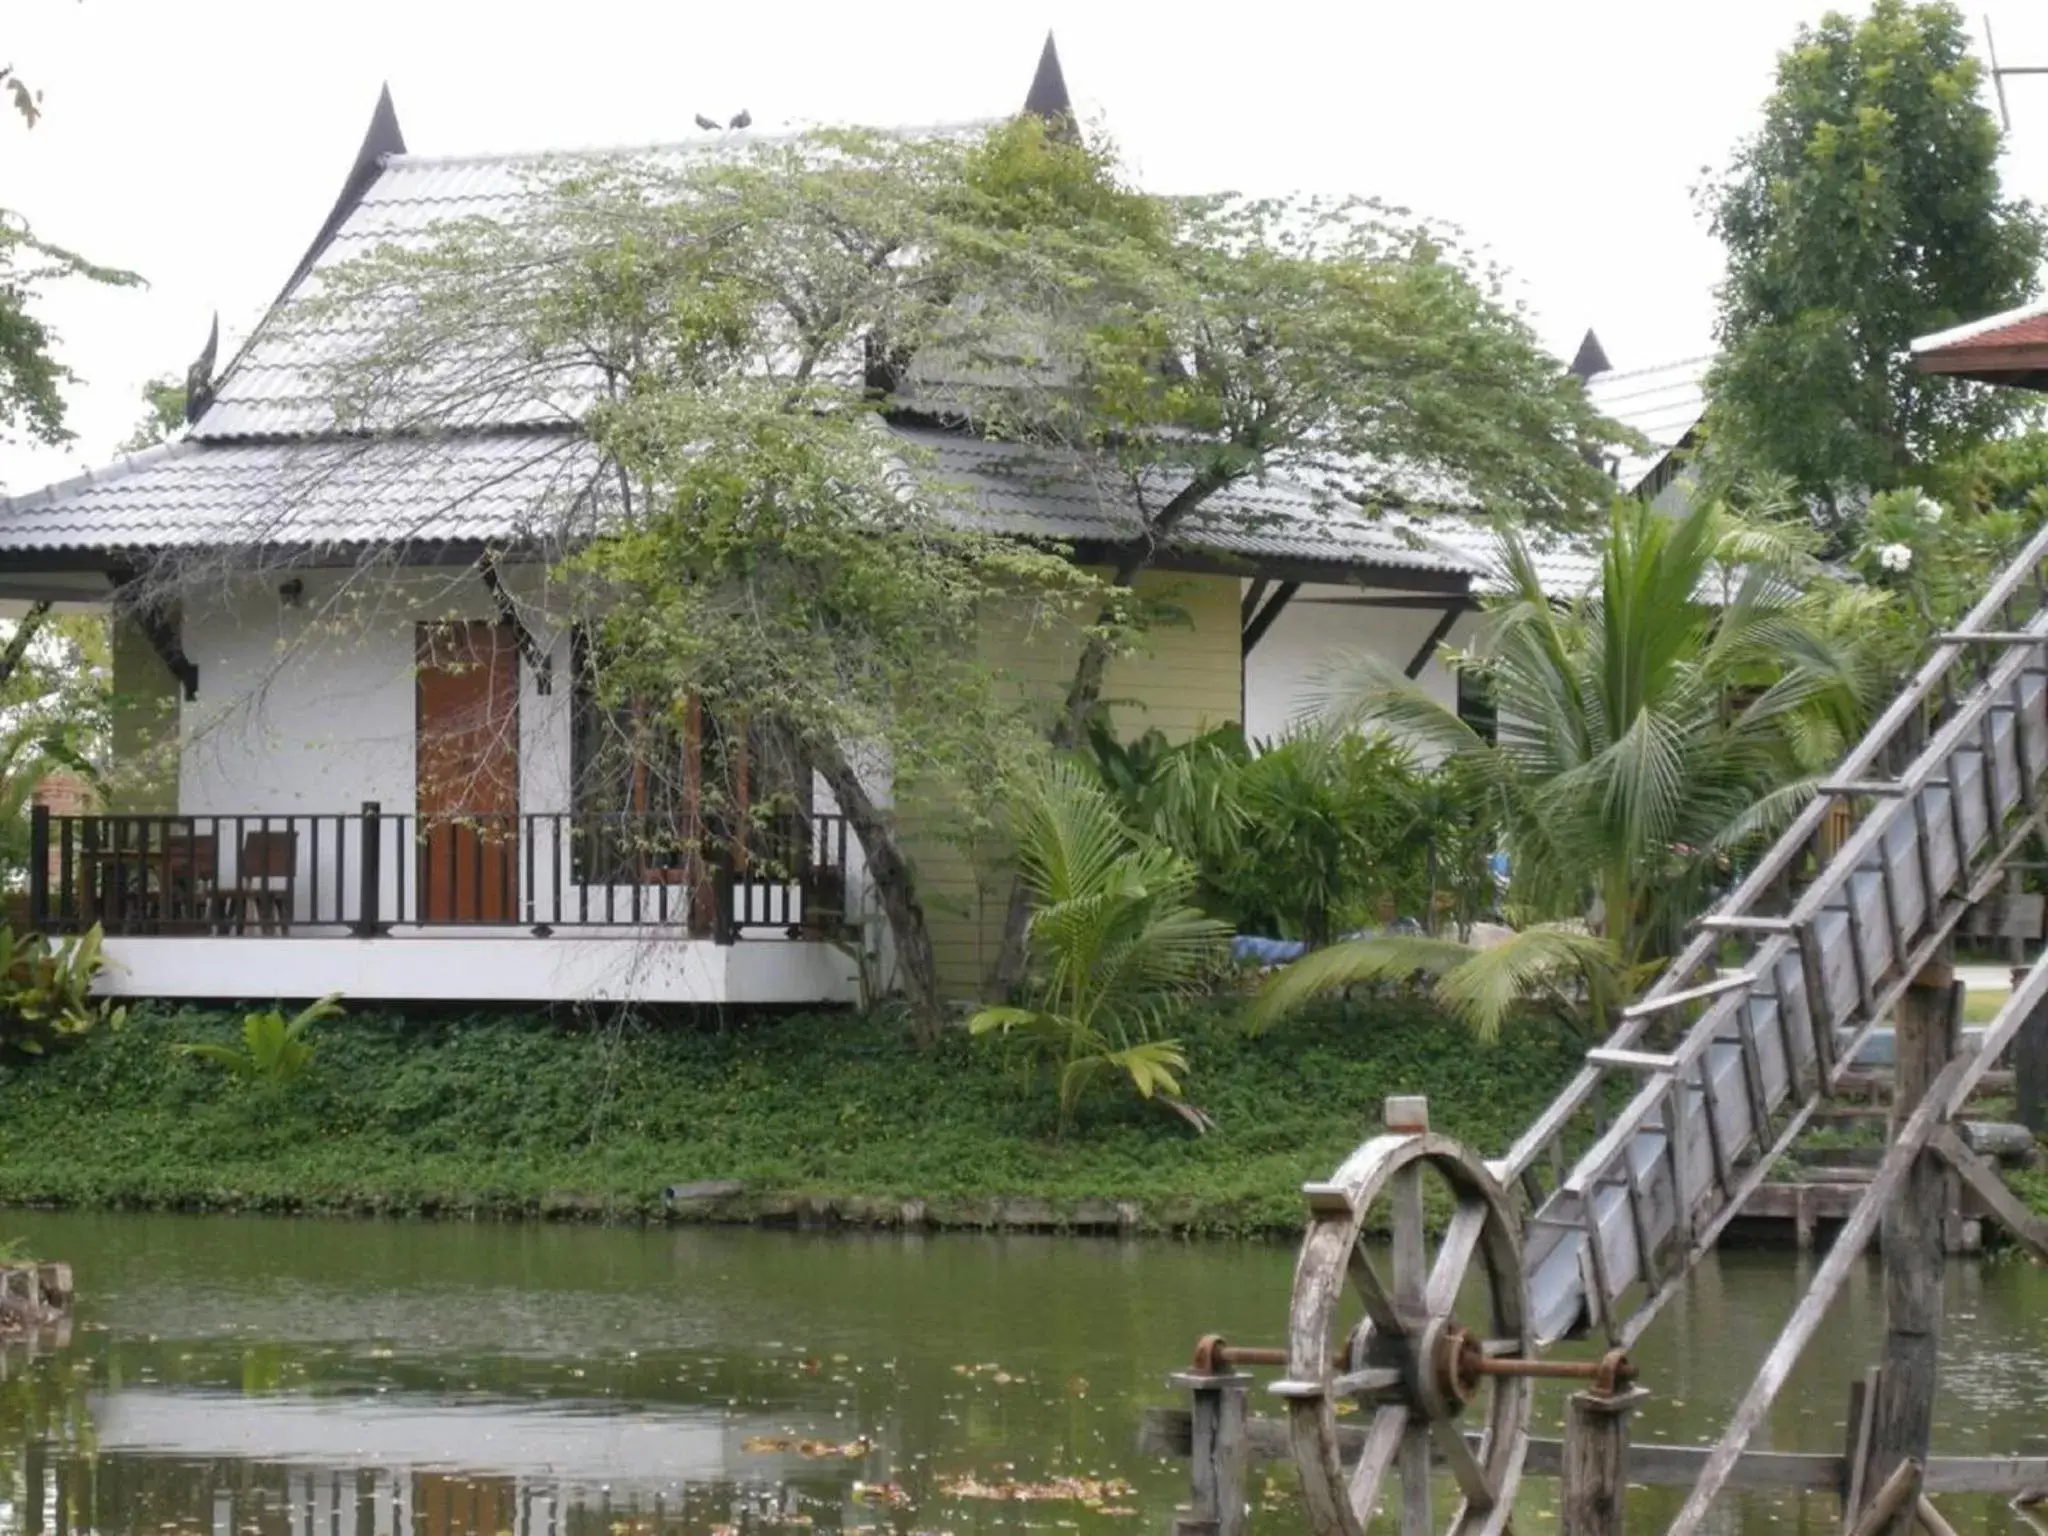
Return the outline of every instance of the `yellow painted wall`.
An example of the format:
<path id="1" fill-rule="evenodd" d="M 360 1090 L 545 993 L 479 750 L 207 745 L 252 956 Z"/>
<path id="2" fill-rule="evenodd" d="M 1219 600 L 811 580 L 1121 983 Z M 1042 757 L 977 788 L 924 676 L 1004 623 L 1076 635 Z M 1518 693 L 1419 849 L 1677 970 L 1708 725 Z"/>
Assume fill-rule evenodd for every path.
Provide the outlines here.
<path id="1" fill-rule="evenodd" d="M 1103 689 L 1119 734 L 1126 739 L 1156 727 L 1175 742 L 1239 719 L 1241 706 L 1240 582 L 1233 577 L 1148 571 L 1138 578 L 1140 597 L 1179 610 L 1181 622 L 1155 621 L 1137 650 L 1112 662 Z M 958 817 L 903 785 L 899 813 L 919 877 L 942 983 L 953 996 L 977 996 L 997 957 L 1010 890 L 1007 848 L 997 835 L 961 838 Z M 1080 645 L 1078 624 L 1054 634 L 1024 635 L 1017 626 L 991 622 L 982 635 L 985 655 L 1050 712 L 1064 696 Z"/>
<path id="2" fill-rule="evenodd" d="M 179 723 L 179 685 L 145 636 L 130 620 L 116 617 L 112 626 L 112 679 L 111 742 L 113 761 L 110 810 L 128 813 L 169 814 L 178 813 Z"/>

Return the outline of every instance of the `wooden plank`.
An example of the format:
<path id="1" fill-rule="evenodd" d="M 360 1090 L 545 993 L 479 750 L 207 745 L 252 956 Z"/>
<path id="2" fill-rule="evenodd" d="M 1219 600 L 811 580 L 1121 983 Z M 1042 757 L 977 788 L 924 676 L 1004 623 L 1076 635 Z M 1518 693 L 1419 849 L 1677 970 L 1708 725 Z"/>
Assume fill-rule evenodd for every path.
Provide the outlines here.
<path id="1" fill-rule="evenodd" d="M 1190 1501 L 1186 1511 L 1192 1522 L 1217 1536 L 1242 1536 L 1246 1522 L 1245 1478 L 1250 1461 L 1246 1435 L 1248 1374 L 1236 1373 L 1202 1379 L 1180 1378 L 1193 1386 L 1190 1419 Z"/>
<path id="2" fill-rule="evenodd" d="M 1586 1053 L 1586 1059 L 1597 1066 L 1620 1069 L 1653 1072 L 1672 1072 L 1679 1066 L 1678 1058 L 1672 1054 L 1603 1047 L 1590 1048 Z"/>
<path id="3" fill-rule="evenodd" d="M 1767 934 L 1789 934 L 1795 931 L 1795 925 L 1789 917 L 1768 916 L 1729 912 L 1720 912 L 1702 917 L 1698 922 L 1702 928 L 1717 932 L 1751 932 Z"/>
<path id="4" fill-rule="evenodd" d="M 1746 971 L 1717 977 L 1708 982 L 1670 993 L 1649 996 L 1622 1011 L 1622 1018 L 1630 1020 L 1647 1018 L 1663 1011 L 1719 996 L 1730 991 L 1745 990 L 1753 986 L 1758 978 Z"/>
<path id="5" fill-rule="evenodd" d="M 1919 1461 L 1910 1458 L 1899 1463 L 1874 1495 L 1851 1529 L 1851 1536 L 1880 1536 L 1884 1533 L 1911 1527 L 1914 1501 L 1919 1497 L 1923 1482 L 1923 1469 Z"/>
<path id="6" fill-rule="evenodd" d="M 1392 1265 L 1395 1308 L 1418 1334 L 1427 1313 L 1428 1263 L 1420 1163 L 1399 1168 L 1392 1177 Z M 1431 1536 L 1431 1440 L 1428 1425 L 1411 1413 L 1402 1432 L 1398 1460 L 1402 1489 L 1402 1536 Z M 1353 1498 L 1362 1525 L 1371 1518 L 1370 1500 Z"/>
<path id="7" fill-rule="evenodd" d="M 1845 1485 L 1842 1495 L 1842 1520 L 1845 1525 L 1853 1524 L 1861 1510 L 1867 1490 L 1867 1473 L 1873 1414 L 1882 1366 L 1872 1366 L 1860 1378 L 1851 1384 L 1848 1413 L 1845 1419 L 1846 1443 Z"/>
<path id="8" fill-rule="evenodd" d="M 1626 1490 L 1629 1479 L 1627 1422 L 1634 1405 L 1649 1394 L 1638 1388 L 1610 1398 L 1587 1391 L 1575 1392 L 1568 1400 L 1560 1494 L 1560 1530 L 1568 1536 L 1623 1536 Z"/>
<path id="9" fill-rule="evenodd" d="M 1958 1536 L 1958 1532 L 1938 1511 L 1923 1491 L 1917 1496 L 1915 1504 L 1915 1517 L 1921 1526 L 1932 1536 Z"/>
<path id="10" fill-rule="evenodd" d="M 1880 1225 L 1886 1320 L 1881 1373 L 1875 1395 L 1866 1479 L 1890 1487 L 1901 1467 L 1912 1466 L 1914 1491 L 1932 1444 L 1946 1261 L 1943 1221 L 1947 1206 L 1943 1163 L 1930 1150 L 1913 1156 L 1894 1194 L 1885 1199 Z M 1930 1085 L 1953 1060 L 1961 998 L 1958 985 L 1910 986 L 1896 1010 L 1895 1115 L 1909 1115 L 1924 1106 Z M 1873 1533 L 1906 1536 L 1911 1525 L 1911 1505 L 1895 1506 L 1871 1528 Z M 1873 1517 L 1884 1497 L 1882 1490 L 1858 1525 Z"/>
<path id="11" fill-rule="evenodd" d="M 2048 1225 L 2011 1191 L 1995 1168 L 1966 1146 L 1951 1126 L 1939 1126 L 1930 1144 L 1943 1157 L 1990 1214 L 2019 1243 L 2040 1258 L 2048 1259 Z"/>
<path id="12" fill-rule="evenodd" d="M 1962 1078 L 1967 1060 L 1952 1061 L 1902 1127 L 1871 1182 L 1864 1201 L 1850 1217 L 1820 1265 L 1702 1469 L 1700 1478 L 1669 1530 L 1669 1536 L 1687 1536 L 1698 1530 L 1791 1370 L 1869 1242 L 1883 1214 L 1931 1136 L 1950 1089 Z"/>
<path id="13" fill-rule="evenodd" d="M 2048 1486 L 2048 1457 L 1935 1457 L 1926 1464 L 1925 1487 L 1930 1493 L 2011 1495 Z M 1846 1458 L 1834 1453 L 1744 1452 L 1725 1486 L 1835 1492 L 1841 1490 Z M 1629 1480 L 1651 1487 L 1687 1487 L 1695 1483 L 1712 1450 L 1708 1447 L 1633 1443 L 1630 1448 Z M 1150 1407 L 1142 1412 L 1137 1449 L 1146 1456 L 1185 1457 L 1190 1454 L 1191 1414 L 1186 1408 Z M 1251 1461 L 1261 1464 L 1291 1460 L 1292 1449 L 1285 1420 L 1254 1415 L 1246 1421 L 1246 1444 Z M 1558 1438 L 1531 1438 L 1524 1471 L 1531 1476 L 1557 1477 L 1562 1469 L 1562 1442 Z M 1339 1424 L 1339 1447 L 1346 1462 L 1355 1458 L 1367 1435 L 1365 1423 Z M 1479 1438 L 1476 1432 L 1466 1436 L 1476 1450 Z"/>
<path id="14" fill-rule="evenodd" d="M 1959 1118 L 1972 1092 L 2035 1012 L 2048 1006 L 2048 965 L 2037 962 L 2012 992 L 1982 1036 L 1978 1050 L 1965 1061 L 1965 1069 L 1948 1092 L 1945 1119 Z"/>

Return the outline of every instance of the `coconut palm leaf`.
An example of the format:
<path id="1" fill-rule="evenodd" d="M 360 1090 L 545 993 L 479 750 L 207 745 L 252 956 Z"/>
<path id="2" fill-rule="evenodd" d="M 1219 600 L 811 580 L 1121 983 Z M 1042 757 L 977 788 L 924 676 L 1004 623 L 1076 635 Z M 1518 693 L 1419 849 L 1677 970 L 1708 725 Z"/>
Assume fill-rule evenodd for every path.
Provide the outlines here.
<path id="1" fill-rule="evenodd" d="M 1033 1070 L 1051 1069 L 1065 1126 L 1088 1089 L 1105 1078 L 1122 1077 L 1140 1097 L 1179 1105 L 1187 1060 L 1179 1042 L 1160 1034 L 1172 1004 L 1194 990 L 1222 961 L 1229 929 L 1191 906 L 1195 872 L 1185 859 L 1161 843 L 1136 841 L 1101 783 L 1073 762 L 1054 762 L 1021 793 L 1017 837 L 1020 861 L 1036 902 L 1028 934 L 1033 958 L 1029 1004 L 982 1009 L 969 1022 L 973 1034 L 1002 1034 L 1018 1044 Z M 1203 1117 L 1182 1113 L 1200 1129 Z"/>
<path id="2" fill-rule="evenodd" d="M 1599 582 L 1585 594 L 1546 592 L 1531 548 L 1511 529 L 1498 536 L 1499 595 L 1488 603 L 1478 635 L 1451 664 L 1485 683 L 1498 718 L 1491 744 L 1383 662 L 1361 662 L 1321 685 L 1317 699 L 1344 723 L 1401 733 L 1423 751 L 1463 756 L 1499 798 L 1513 874 L 1508 901 L 1538 923 L 1591 922 L 1608 945 L 1609 974 L 1626 980 L 1659 954 L 1709 896 L 1726 862 L 1761 844 L 1803 805 L 1810 783 L 1858 727 L 1875 678 L 1864 605 L 1817 590 L 1812 541 L 1766 496 L 1745 514 L 1706 502 L 1673 519 L 1635 502 L 1615 507 L 1603 545 Z M 1474 1022 L 1502 1018 L 1515 987 L 1545 988 L 1560 976 L 1596 977 L 1599 955 L 1561 928 L 1463 972 L 1377 939 L 1305 957 L 1260 1000 L 1264 1019 L 1309 996 L 1354 982 L 1431 968 L 1448 1000 Z"/>

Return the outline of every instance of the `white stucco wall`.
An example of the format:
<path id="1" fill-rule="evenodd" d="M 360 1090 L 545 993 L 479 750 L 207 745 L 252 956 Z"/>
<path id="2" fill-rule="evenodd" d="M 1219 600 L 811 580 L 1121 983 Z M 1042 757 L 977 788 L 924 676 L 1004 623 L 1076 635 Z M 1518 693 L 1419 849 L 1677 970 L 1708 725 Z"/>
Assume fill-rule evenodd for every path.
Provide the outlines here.
<path id="1" fill-rule="evenodd" d="M 357 812 L 365 801 L 377 801 L 387 814 L 411 813 L 416 803 L 415 690 L 416 625 L 431 620 L 496 619 L 491 599 L 473 569 L 405 573 L 277 572 L 192 594 L 184 602 L 183 643 L 200 670 L 200 697 L 181 706 L 180 810 L 187 815 Z M 569 656 L 565 636 L 542 632 L 534 638 L 550 653 L 559 687 L 542 696 L 532 669 L 520 663 L 520 809 L 534 814 L 569 808 Z M 298 606 L 287 606 L 277 588 L 292 576 L 304 584 Z M 524 573 L 512 571 L 506 581 L 516 590 Z"/>
<path id="2" fill-rule="evenodd" d="M 1276 739 L 1313 711 L 1320 676 L 1348 653 L 1371 651 L 1404 668 L 1441 620 L 1441 609 L 1379 608 L 1329 600 L 1393 596 L 1397 594 L 1337 585 L 1303 585 L 1244 661 L 1244 716 L 1246 735 L 1253 741 Z M 1439 657 L 1433 656 L 1416 680 L 1433 697 L 1447 705 L 1456 704 L 1456 682 Z M 1466 642 L 1472 631 L 1474 615 L 1462 615 L 1443 643 L 1453 648 Z"/>

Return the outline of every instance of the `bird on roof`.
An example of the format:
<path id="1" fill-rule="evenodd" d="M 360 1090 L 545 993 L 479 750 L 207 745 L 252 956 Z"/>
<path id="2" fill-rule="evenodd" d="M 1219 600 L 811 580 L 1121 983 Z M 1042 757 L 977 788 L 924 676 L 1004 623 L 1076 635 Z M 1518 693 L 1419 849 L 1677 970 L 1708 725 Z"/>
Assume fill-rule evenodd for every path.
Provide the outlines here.
<path id="1" fill-rule="evenodd" d="M 706 131 L 718 131 L 721 126 L 716 120 L 700 112 L 694 115 L 694 121 L 697 127 Z"/>
<path id="2" fill-rule="evenodd" d="M 751 126 L 752 120 L 749 110 L 743 108 L 736 116 L 732 118 L 729 127 L 734 130 L 743 130 Z"/>

